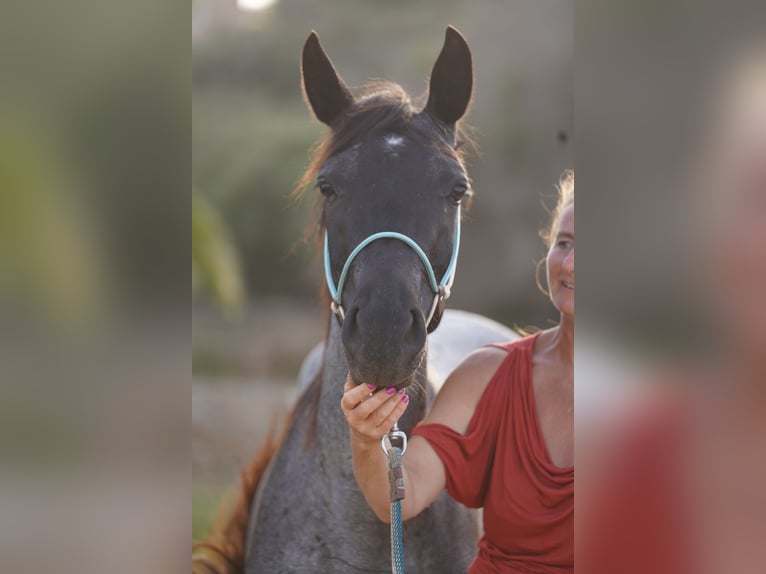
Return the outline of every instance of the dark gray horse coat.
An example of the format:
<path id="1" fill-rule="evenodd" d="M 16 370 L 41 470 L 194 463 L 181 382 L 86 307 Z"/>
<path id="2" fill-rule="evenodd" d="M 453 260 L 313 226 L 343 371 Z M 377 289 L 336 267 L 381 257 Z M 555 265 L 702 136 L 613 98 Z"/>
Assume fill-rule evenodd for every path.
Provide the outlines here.
<path id="1" fill-rule="evenodd" d="M 425 320 L 433 297 L 421 265 L 410 249 L 396 241 L 383 240 L 371 245 L 357 257 L 343 296 L 347 314 L 342 326 L 331 316 L 319 370 L 311 364 L 303 371 L 313 380 L 300 396 L 285 438 L 262 479 L 252 503 L 246 546 L 245 569 L 248 574 L 390 572 L 389 525 L 380 522 L 368 506 L 353 477 L 348 427 L 339 406 L 346 376 L 350 371 L 355 380 L 407 387 L 411 403 L 399 426 L 408 433 L 424 415 L 435 390 L 431 383 L 441 379 L 470 349 L 489 342 L 513 338 L 512 332 L 486 320 L 464 314 L 446 315 L 442 304 L 430 325 Z M 321 194 L 321 219 L 331 240 L 334 277 L 350 251 L 363 238 L 381 230 L 399 231 L 413 238 L 428 255 L 437 273 L 442 274 L 452 248 L 457 209 L 469 185 L 457 148 L 457 121 L 464 113 L 470 100 L 473 79 L 470 52 L 461 34 L 450 28 L 431 76 L 428 101 L 423 111 L 415 111 L 401 90 L 388 88 L 356 101 L 337 74 L 313 33 L 303 52 L 304 91 L 316 117 L 332 128 L 331 144 L 315 169 Z M 429 507 L 404 525 L 405 568 L 411 573 L 464 573 L 475 556 L 478 528 L 475 513 L 456 503 L 444 493 Z M 425 334 L 442 322 L 446 325 L 430 337 L 442 358 L 440 366 L 428 361 Z M 440 346 L 438 333 L 445 333 Z"/>

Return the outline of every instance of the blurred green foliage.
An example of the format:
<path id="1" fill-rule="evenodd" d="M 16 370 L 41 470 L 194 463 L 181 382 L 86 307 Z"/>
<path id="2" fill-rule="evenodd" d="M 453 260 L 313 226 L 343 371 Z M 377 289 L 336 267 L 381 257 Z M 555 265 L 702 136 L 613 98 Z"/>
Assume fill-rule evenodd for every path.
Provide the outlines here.
<path id="1" fill-rule="evenodd" d="M 73 217 L 83 220 L 71 226 L 84 236 L 84 247 L 57 257 L 68 241 L 47 250 L 52 273 L 58 282 L 72 281 L 91 267 L 89 251 L 99 251 L 109 267 L 99 270 L 113 315 L 136 316 L 135 309 L 153 307 L 148 314 L 156 318 L 158 308 L 165 314 L 173 307 L 187 309 L 188 298 L 187 266 L 189 212 L 188 191 L 190 187 L 187 148 L 190 136 L 188 92 L 191 53 L 180 40 L 187 24 L 174 3 L 159 3 L 76 0 L 64 3 L 11 2 L 0 19 L 0 114 L 15 121 L 16 130 L 0 130 L 3 144 L 13 151 L 3 159 L 21 162 L 11 167 L 20 172 L 26 162 L 33 162 L 36 181 L 16 181 L 5 193 L 26 194 L 26 200 L 51 213 L 53 221 L 44 225 L 50 237 L 60 223 Z M 37 241 L 38 230 L 30 223 L 26 243 Z M 82 300 L 98 301 L 81 288 Z M 46 198 L 28 188 L 45 189 Z M 73 315 L 91 312 L 72 308 Z"/>
<path id="2" fill-rule="evenodd" d="M 75 194 L 75 180 L 63 161 L 63 154 L 40 124 L 27 117 L 25 121 L 0 115 L 0 299 L 6 297 L 24 310 L 34 310 L 33 315 L 64 328 L 89 326 L 103 309 L 105 293 L 104 282 L 106 278 L 95 236 L 95 227 L 84 205 Z"/>
<path id="3" fill-rule="evenodd" d="M 232 314 L 241 309 L 243 302 L 243 292 L 238 255 L 232 247 L 228 233 L 217 213 L 197 194 L 192 192 L 192 291 L 204 288 L 225 312 Z"/>
<path id="4" fill-rule="evenodd" d="M 300 252 L 290 261 L 286 261 L 293 245 L 300 239 L 307 217 L 307 204 L 293 205 L 288 197 L 306 164 L 307 150 L 319 132 L 307 119 L 302 103 L 298 99 L 299 110 L 280 109 L 267 99 L 259 105 L 256 99 L 227 90 L 222 93 L 202 93 L 194 98 L 194 127 L 195 135 L 194 160 L 195 184 L 202 190 L 213 190 L 203 194 L 224 216 L 245 259 L 244 268 L 247 285 L 255 294 L 271 293 L 305 294 L 305 284 L 301 284 L 299 266 L 306 265 L 305 252 Z"/>

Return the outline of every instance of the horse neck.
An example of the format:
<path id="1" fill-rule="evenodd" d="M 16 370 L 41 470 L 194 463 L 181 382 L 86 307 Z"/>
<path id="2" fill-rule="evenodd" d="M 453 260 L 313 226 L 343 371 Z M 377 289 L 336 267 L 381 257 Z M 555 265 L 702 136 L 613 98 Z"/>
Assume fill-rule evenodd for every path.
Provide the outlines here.
<path id="1" fill-rule="evenodd" d="M 330 325 L 325 345 L 319 402 L 316 426 L 316 440 L 318 448 L 327 456 L 334 458 L 339 456 L 345 458 L 350 455 L 349 430 L 340 406 L 343 389 L 349 368 L 341 337 L 341 328 L 334 316 L 330 316 Z M 425 355 L 421 366 L 416 374 L 416 381 L 420 384 L 420 388 L 410 388 L 407 392 L 410 398 L 410 404 L 405 414 L 399 422 L 400 429 L 409 434 L 412 429 L 424 417 L 428 404 L 426 368 L 427 362 Z"/>

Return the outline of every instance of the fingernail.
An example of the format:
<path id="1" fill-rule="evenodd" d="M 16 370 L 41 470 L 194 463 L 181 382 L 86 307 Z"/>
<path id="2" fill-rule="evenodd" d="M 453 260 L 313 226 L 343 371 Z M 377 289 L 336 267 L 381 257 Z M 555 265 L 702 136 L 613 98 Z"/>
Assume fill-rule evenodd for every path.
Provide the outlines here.
<path id="1" fill-rule="evenodd" d="M 388 387 L 386 390 L 386 392 L 388 395 L 392 395 L 395 391 L 396 390 L 392 387 Z"/>
<path id="2" fill-rule="evenodd" d="M 406 395 L 402 397 L 402 402 L 404 403 L 408 403 L 409 399 L 410 398 Z"/>
<path id="3" fill-rule="evenodd" d="M 376 388 L 376 385 L 372 384 L 367 384 L 368 389 L 373 390 Z"/>
<path id="4" fill-rule="evenodd" d="M 404 394 L 405 390 L 406 389 L 402 388 L 398 390 L 398 394 L 400 395 Z"/>

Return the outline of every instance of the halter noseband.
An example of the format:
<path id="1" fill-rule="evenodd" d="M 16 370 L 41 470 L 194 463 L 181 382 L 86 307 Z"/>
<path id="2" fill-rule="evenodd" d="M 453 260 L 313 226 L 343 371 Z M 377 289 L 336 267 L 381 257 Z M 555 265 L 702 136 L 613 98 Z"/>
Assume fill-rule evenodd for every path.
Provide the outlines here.
<path id="1" fill-rule="evenodd" d="M 328 234 L 325 229 L 324 242 L 324 265 L 326 282 L 332 299 L 331 310 L 336 316 L 341 326 L 345 318 L 345 313 L 341 303 L 342 293 L 348 272 L 353 261 L 362 250 L 371 243 L 379 239 L 389 238 L 401 241 L 407 245 L 418 255 L 426 270 L 431 289 L 434 294 L 434 299 L 425 323 L 428 328 L 440 302 L 445 302 L 451 294 L 451 287 L 453 283 L 460 244 L 461 223 L 460 212 L 460 206 L 458 206 L 456 218 L 455 232 L 452 253 L 447 267 L 442 278 L 438 283 L 431 263 L 427 255 L 415 241 L 402 233 L 387 231 L 372 234 L 358 244 L 349 255 L 344 264 L 336 287 L 332 274 L 329 247 Z"/>

